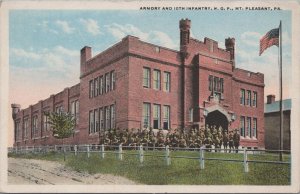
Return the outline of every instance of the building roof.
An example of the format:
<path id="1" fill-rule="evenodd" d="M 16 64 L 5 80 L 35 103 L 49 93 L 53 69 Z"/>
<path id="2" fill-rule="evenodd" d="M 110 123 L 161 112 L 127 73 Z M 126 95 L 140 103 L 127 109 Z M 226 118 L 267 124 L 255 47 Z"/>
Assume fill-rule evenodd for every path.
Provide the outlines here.
<path id="1" fill-rule="evenodd" d="M 279 102 L 280 101 L 276 101 L 270 104 L 265 103 L 264 109 L 264 113 L 280 112 L 278 111 L 280 111 Z M 283 107 L 283 111 L 291 110 L 292 102 L 292 100 L 290 99 L 286 99 L 282 101 Z"/>

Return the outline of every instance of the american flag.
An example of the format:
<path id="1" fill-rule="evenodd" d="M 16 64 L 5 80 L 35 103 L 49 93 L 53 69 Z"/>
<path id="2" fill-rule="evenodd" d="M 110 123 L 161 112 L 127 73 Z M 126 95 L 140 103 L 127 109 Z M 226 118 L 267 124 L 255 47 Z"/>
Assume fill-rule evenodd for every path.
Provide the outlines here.
<path id="1" fill-rule="evenodd" d="M 260 41 L 260 50 L 259 55 L 261 55 L 264 51 L 265 50 L 270 47 L 274 45 L 279 46 L 279 28 L 274 28 L 276 29 L 273 29 L 266 33 L 266 35 L 261 38 Z"/>

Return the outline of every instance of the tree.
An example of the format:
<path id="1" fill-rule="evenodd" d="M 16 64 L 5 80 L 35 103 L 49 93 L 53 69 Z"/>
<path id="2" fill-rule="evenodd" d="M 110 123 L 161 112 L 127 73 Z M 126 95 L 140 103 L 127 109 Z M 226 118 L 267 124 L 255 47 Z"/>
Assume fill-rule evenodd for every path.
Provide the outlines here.
<path id="1" fill-rule="evenodd" d="M 50 124 L 53 134 L 54 137 L 62 140 L 62 145 L 64 145 L 64 139 L 70 137 L 74 132 L 73 130 L 75 126 L 75 119 L 73 115 L 69 113 L 62 112 L 56 113 L 57 112 L 52 112 L 50 113 L 45 113 L 47 117 L 48 116 L 49 117 L 48 122 Z M 65 160 L 65 149 L 63 150 L 64 156 L 64 162 Z"/>

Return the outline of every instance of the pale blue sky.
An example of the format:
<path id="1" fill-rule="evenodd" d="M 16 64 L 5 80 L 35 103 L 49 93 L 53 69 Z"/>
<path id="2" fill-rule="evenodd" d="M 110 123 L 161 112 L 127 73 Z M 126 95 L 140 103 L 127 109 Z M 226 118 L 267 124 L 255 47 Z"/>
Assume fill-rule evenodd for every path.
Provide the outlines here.
<path id="1" fill-rule="evenodd" d="M 10 73 L 11 101 L 21 104 L 23 108 L 36 102 L 40 99 L 44 99 L 68 86 L 71 86 L 79 82 L 79 50 L 86 45 L 93 47 L 93 54 L 96 54 L 119 41 L 128 34 L 136 36 L 145 41 L 178 50 L 179 44 L 179 31 L 178 23 L 181 18 L 189 18 L 192 22 L 192 36 L 200 40 L 207 36 L 219 42 L 219 47 L 224 48 L 225 37 L 234 37 L 236 41 L 236 67 L 242 68 L 256 72 L 265 73 L 265 95 L 273 93 L 278 97 L 278 50 L 275 46 L 265 51 L 261 57 L 258 56 L 259 48 L 259 39 L 268 31 L 279 26 L 279 21 L 282 20 L 283 26 L 283 42 L 284 88 L 284 97 L 289 97 L 288 90 L 291 74 L 291 11 L 285 11 L 132 11 L 121 11 L 117 10 L 109 11 L 57 11 L 16 10 L 10 11 L 9 18 Z"/>

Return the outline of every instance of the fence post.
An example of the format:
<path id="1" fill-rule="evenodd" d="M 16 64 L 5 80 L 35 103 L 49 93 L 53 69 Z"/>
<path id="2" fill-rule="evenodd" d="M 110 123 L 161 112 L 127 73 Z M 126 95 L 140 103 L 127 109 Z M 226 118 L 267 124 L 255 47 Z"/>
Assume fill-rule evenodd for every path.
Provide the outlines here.
<path id="1" fill-rule="evenodd" d="M 90 147 L 88 143 L 87 148 L 87 156 L 89 159 L 90 155 Z"/>
<path id="2" fill-rule="evenodd" d="M 171 160 L 170 155 L 169 146 L 168 145 L 165 147 L 166 151 L 166 157 L 165 155 L 166 159 L 166 164 L 169 166 L 171 164 Z"/>
<path id="3" fill-rule="evenodd" d="M 103 144 L 101 146 L 101 152 L 100 150 L 101 154 L 101 158 L 104 159 L 105 157 L 105 148 Z"/>
<path id="4" fill-rule="evenodd" d="M 141 164 L 143 163 L 144 159 L 144 152 L 143 147 L 144 146 L 140 145 L 139 152 L 139 160 Z"/>
<path id="5" fill-rule="evenodd" d="M 200 149 L 200 169 L 204 169 L 205 167 L 204 153 L 204 151 L 202 147 Z"/>
<path id="6" fill-rule="evenodd" d="M 35 154 L 35 146 L 33 144 L 32 148 L 33 146 L 33 154 Z"/>
<path id="7" fill-rule="evenodd" d="M 123 160 L 122 148 L 122 144 L 120 144 L 119 147 L 119 151 L 118 156 L 119 160 Z"/>
<path id="8" fill-rule="evenodd" d="M 247 151 L 245 147 L 244 150 L 244 172 L 247 172 L 245 173 L 249 172 L 248 162 L 247 159 L 248 161 L 247 156 Z"/>
<path id="9" fill-rule="evenodd" d="M 77 145 L 74 145 L 74 151 L 76 157 L 77 155 Z"/>
<path id="10" fill-rule="evenodd" d="M 57 147 L 58 146 L 54 145 L 54 151 L 57 152 Z"/>
<path id="11" fill-rule="evenodd" d="M 29 153 L 28 152 L 28 147 L 27 145 L 25 149 L 27 150 L 25 150 L 25 154 Z"/>

